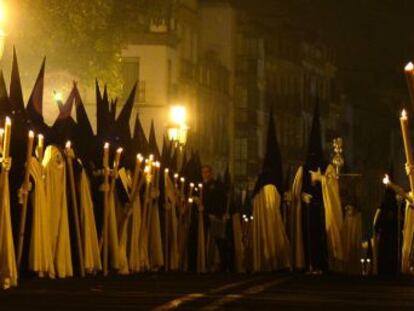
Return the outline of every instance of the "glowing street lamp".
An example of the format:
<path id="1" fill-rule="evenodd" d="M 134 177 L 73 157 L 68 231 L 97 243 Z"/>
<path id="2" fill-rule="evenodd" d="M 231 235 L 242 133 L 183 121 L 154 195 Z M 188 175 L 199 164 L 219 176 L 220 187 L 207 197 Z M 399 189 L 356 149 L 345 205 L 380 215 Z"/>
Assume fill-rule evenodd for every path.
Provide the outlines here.
<path id="1" fill-rule="evenodd" d="M 4 29 L 4 27 L 6 19 L 6 11 L 4 1 L 0 0 L 0 59 L 3 57 L 5 42 L 6 33 Z"/>
<path id="2" fill-rule="evenodd" d="M 189 128 L 186 123 L 187 116 L 187 112 L 185 107 L 180 105 L 170 107 L 170 122 L 167 128 L 167 134 L 170 141 L 172 141 L 180 147 L 185 145 L 187 141 L 187 134 Z"/>

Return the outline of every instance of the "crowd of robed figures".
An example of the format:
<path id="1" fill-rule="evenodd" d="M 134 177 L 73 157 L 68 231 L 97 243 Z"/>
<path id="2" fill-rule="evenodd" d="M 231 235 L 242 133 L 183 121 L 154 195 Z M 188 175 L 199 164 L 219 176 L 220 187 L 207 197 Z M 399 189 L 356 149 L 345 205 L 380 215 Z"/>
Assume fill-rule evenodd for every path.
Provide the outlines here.
<path id="1" fill-rule="evenodd" d="M 17 285 L 18 275 L 54 278 L 64 278 L 76 275 L 117 273 L 126 274 L 149 271 L 194 271 L 200 273 L 220 271 L 253 272 L 284 270 L 310 271 L 314 273 L 329 271 L 360 274 L 361 270 L 362 239 L 361 214 L 353 195 L 341 200 L 340 185 L 341 177 L 334 166 L 325 162 L 321 142 L 318 105 L 316 105 L 306 158 L 303 166 L 298 169 L 291 186 L 284 181 L 281 161 L 272 112 L 269 119 L 265 161 L 250 199 L 243 198 L 244 204 L 234 193 L 228 170 L 221 181 L 215 180 L 210 166 L 202 165 L 198 152 L 190 151 L 164 139 L 161 153 L 158 149 L 153 122 L 147 140 L 138 116 L 132 133 L 129 126 L 137 85 L 133 88 L 121 111 L 117 113 L 117 101 L 109 99 L 107 87 L 102 92 L 96 82 L 97 132 L 93 130 L 75 83 L 65 103 L 59 102 L 59 115 L 51 127 L 45 123 L 43 117 L 44 61 L 27 104 L 24 104 L 16 56 L 14 54 L 9 92 L 6 88 L 3 74 L 0 75 L 0 110 L 4 131 L 0 133 L 1 142 L 0 207 L 0 284 L 5 288 Z M 246 217 L 242 211 L 247 202 L 252 202 Z M 380 256 L 372 256 L 375 267 Z M 75 109 L 76 121 L 71 116 Z"/>

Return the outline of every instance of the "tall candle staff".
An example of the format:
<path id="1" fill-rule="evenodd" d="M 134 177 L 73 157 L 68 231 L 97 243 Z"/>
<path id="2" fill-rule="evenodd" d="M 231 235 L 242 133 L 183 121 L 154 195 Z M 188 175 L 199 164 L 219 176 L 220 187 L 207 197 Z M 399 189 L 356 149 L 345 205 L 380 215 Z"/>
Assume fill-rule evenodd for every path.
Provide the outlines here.
<path id="1" fill-rule="evenodd" d="M 22 186 L 20 190 L 20 202 L 22 207 L 20 219 L 19 230 L 18 250 L 17 255 L 17 264 L 20 268 L 23 251 L 23 247 L 25 230 L 27 214 L 28 196 L 30 189 L 29 190 L 30 179 L 29 181 L 30 173 L 30 163 L 33 149 L 34 133 L 33 131 L 29 131 L 28 136 L 27 144 L 26 163 L 25 173 L 23 182 Z"/>
<path id="2" fill-rule="evenodd" d="M 69 176 L 69 184 L 70 188 L 72 205 L 72 209 L 75 226 L 76 242 L 77 242 L 78 256 L 80 267 L 80 271 L 81 277 L 85 277 L 85 269 L 83 253 L 83 247 L 81 235 L 81 230 L 80 225 L 78 204 L 77 197 L 77 190 L 75 184 L 74 172 L 73 167 L 73 160 L 75 156 L 70 141 L 67 141 L 65 148 L 65 153 L 67 164 Z"/>
<path id="3" fill-rule="evenodd" d="M 103 162 L 103 182 L 102 189 L 104 197 L 104 204 L 102 233 L 103 255 L 103 273 L 105 276 L 108 275 L 108 253 L 109 241 L 108 243 L 109 237 L 108 223 L 109 211 L 109 202 L 108 195 L 110 186 L 109 183 L 110 168 L 109 167 L 109 143 L 105 143 L 104 147 Z"/>

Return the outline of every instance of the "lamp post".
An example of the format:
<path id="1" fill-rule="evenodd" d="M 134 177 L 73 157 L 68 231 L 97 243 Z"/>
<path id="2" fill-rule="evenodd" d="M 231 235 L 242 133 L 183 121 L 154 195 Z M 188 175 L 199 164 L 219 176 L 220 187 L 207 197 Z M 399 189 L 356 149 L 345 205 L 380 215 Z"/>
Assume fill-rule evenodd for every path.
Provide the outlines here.
<path id="1" fill-rule="evenodd" d="M 181 105 L 175 105 L 170 108 L 170 121 L 167 130 L 168 139 L 173 142 L 176 146 L 181 148 L 186 144 L 187 140 L 187 136 L 189 128 L 186 122 L 187 116 L 187 112 L 185 107 Z"/>

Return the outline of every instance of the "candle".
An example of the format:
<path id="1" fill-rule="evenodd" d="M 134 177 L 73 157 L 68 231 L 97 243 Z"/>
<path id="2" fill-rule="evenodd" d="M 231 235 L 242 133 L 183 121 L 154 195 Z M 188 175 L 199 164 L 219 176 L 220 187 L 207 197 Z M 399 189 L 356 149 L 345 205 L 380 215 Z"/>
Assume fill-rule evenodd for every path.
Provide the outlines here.
<path id="1" fill-rule="evenodd" d="M 68 151 L 69 150 L 71 149 L 71 142 L 69 141 L 67 141 L 65 147 Z"/>
<path id="2" fill-rule="evenodd" d="M 182 198 L 184 195 L 185 179 L 184 177 L 183 177 L 180 178 L 181 186 L 180 191 Z"/>
<path id="3" fill-rule="evenodd" d="M 26 160 L 28 164 L 32 156 L 33 148 L 34 136 L 34 132 L 30 130 L 28 134 L 27 150 L 26 159 Z"/>
<path id="4" fill-rule="evenodd" d="M 0 128 L 0 152 L 2 152 L 3 145 L 4 129 L 2 128 Z"/>
<path id="5" fill-rule="evenodd" d="M 178 180 L 179 176 L 176 172 L 173 177 L 174 177 L 174 185 L 177 190 L 178 190 Z"/>
<path id="6" fill-rule="evenodd" d="M 189 196 L 191 198 L 193 194 L 194 188 L 195 187 L 194 183 L 190 183 L 190 187 Z"/>
<path id="7" fill-rule="evenodd" d="M 414 84 L 414 64 L 411 62 L 410 62 L 405 66 L 404 70 L 406 78 L 407 85 L 409 93 L 410 101 L 411 99 L 411 104 L 414 105 L 414 88 L 413 90 Z"/>
<path id="8" fill-rule="evenodd" d="M 122 152 L 123 152 L 123 148 L 118 148 L 116 152 L 116 153 L 113 165 L 114 169 L 117 169 L 119 165 Z"/>
<path id="9" fill-rule="evenodd" d="M 405 110 L 403 110 L 401 114 L 400 121 L 401 129 L 403 138 L 405 154 L 406 156 L 406 161 L 409 166 L 411 166 L 414 164 L 413 160 L 412 149 L 409 132 L 408 116 Z M 408 177 L 409 179 L 410 184 L 410 188 L 413 193 L 414 189 L 414 172 L 411 172 Z"/>
<path id="10" fill-rule="evenodd" d="M 3 156 L 4 158 L 8 158 L 9 157 L 11 133 L 11 119 L 8 117 L 6 117 L 5 126 L 4 138 L 3 145 Z"/>
<path id="11" fill-rule="evenodd" d="M 103 166 L 105 169 L 109 168 L 109 143 L 105 143 L 104 146 L 103 162 Z"/>
<path id="12" fill-rule="evenodd" d="M 203 185 L 204 184 L 200 183 L 198 185 L 199 190 L 200 188 L 199 194 L 200 192 L 200 205 L 203 205 Z"/>
<path id="13" fill-rule="evenodd" d="M 44 136 L 41 134 L 39 134 L 38 137 L 38 141 L 37 148 L 38 158 L 41 163 L 43 159 L 44 142 Z"/>

